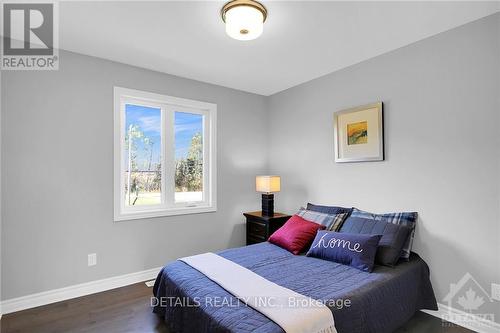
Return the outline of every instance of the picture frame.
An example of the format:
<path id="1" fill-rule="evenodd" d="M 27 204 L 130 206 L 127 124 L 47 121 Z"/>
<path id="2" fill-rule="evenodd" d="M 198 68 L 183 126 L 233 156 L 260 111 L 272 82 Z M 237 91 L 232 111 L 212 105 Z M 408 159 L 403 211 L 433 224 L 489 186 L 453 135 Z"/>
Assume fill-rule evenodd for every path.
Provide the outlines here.
<path id="1" fill-rule="evenodd" d="M 334 154 L 336 163 L 356 162 L 377 161 L 382 161 L 385 159 L 384 146 L 384 128 L 383 105 L 382 101 L 356 107 L 334 112 Z"/>

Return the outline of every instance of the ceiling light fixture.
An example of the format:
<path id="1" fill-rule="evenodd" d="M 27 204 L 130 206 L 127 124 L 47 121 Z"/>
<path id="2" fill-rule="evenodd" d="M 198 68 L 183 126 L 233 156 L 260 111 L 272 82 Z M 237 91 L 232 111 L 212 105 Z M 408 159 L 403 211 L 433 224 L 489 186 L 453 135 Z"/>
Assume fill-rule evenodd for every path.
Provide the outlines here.
<path id="1" fill-rule="evenodd" d="M 224 5 L 221 11 L 222 20 L 225 22 L 226 28 L 226 33 L 231 37 L 238 40 L 252 40 L 257 38 L 263 33 L 263 25 L 267 17 L 267 9 L 259 2 L 252 0 L 233 0 Z"/>

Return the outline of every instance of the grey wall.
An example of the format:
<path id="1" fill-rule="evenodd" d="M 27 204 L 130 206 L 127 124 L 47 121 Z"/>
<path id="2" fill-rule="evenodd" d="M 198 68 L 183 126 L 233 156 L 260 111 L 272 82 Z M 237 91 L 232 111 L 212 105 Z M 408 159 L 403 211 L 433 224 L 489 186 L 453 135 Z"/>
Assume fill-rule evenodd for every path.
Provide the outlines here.
<path id="1" fill-rule="evenodd" d="M 448 291 L 449 284 L 457 281 L 468 271 L 489 291 L 491 282 L 500 283 L 500 231 L 499 194 L 500 144 L 499 128 L 500 122 L 500 14 L 483 19 L 279 93 L 269 99 L 270 121 L 270 172 L 282 175 L 282 190 L 277 197 L 277 209 L 292 212 L 307 202 L 353 206 L 373 212 L 404 211 L 418 211 L 420 215 L 414 248 L 430 265 L 432 281 L 439 303 Z M 333 111 L 383 100 L 385 108 L 386 161 L 381 162 L 334 164 L 333 145 Z M 500 319 L 499 302 L 488 309 L 496 312 L 496 319 Z"/>
<path id="2" fill-rule="evenodd" d="M 2 244 L 2 298 L 7 299 L 99 279 L 157 267 L 177 257 L 244 244 L 244 221 L 241 212 L 259 208 L 259 197 L 254 188 L 254 176 L 266 171 L 266 117 L 264 97 L 72 53 L 61 52 L 60 71 L 40 72 L 9 71 L 2 73 L 2 201 L 3 235 Z M 113 89 L 114 85 L 214 103 L 218 104 L 218 211 L 214 213 L 179 216 L 113 223 Z M 87 268 L 87 254 L 97 252 L 97 266 Z"/>

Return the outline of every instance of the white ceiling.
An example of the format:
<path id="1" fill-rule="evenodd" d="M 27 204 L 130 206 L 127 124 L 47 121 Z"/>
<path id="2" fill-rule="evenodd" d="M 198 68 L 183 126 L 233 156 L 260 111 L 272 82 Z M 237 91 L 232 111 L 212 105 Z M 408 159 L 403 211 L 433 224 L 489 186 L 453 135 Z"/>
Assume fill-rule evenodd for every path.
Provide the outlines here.
<path id="1" fill-rule="evenodd" d="M 362 2 L 262 1 L 270 13 L 262 36 L 256 40 L 243 42 L 232 39 L 226 36 L 219 12 L 224 2 L 217 1 L 149 2 L 60 2 L 60 48 L 180 76 L 264 95 L 270 95 L 301 83 L 390 51 L 493 13 L 499 10 L 499 2 Z"/>

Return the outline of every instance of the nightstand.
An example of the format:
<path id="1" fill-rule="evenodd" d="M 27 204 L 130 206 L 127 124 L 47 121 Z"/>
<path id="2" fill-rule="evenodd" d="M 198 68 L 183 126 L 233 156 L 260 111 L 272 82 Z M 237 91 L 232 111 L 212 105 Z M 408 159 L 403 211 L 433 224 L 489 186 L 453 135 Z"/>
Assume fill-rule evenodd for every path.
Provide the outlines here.
<path id="1" fill-rule="evenodd" d="M 256 212 L 250 212 L 242 214 L 246 217 L 246 245 L 254 244 L 266 241 L 272 233 L 273 233 L 283 225 L 283 224 L 292 216 L 280 213 L 274 213 L 273 217 L 267 216 L 263 216 L 261 210 Z"/>

